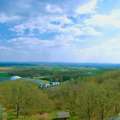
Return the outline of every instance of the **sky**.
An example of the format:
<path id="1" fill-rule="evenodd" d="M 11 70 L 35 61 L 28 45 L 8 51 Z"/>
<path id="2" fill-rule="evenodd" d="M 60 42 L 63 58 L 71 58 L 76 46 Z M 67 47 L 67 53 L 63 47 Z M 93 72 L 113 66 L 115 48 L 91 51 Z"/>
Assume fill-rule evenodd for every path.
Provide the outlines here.
<path id="1" fill-rule="evenodd" d="M 120 0 L 0 0 L 0 62 L 69 62 L 90 63 L 120 63 Z"/>

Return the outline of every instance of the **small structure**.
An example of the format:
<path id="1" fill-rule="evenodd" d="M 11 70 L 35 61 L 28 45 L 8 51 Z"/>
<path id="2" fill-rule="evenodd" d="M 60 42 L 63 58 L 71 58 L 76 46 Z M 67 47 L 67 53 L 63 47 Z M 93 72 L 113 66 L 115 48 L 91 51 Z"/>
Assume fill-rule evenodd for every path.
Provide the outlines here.
<path id="1" fill-rule="evenodd" d="M 56 86 L 60 85 L 60 82 L 50 82 L 51 86 Z"/>
<path id="2" fill-rule="evenodd" d="M 42 80 L 34 80 L 34 82 L 38 84 L 40 88 L 46 88 L 50 87 L 50 83 L 48 82 L 46 82 Z"/>
<path id="3" fill-rule="evenodd" d="M 54 87 L 60 85 L 60 82 L 51 82 L 43 80 L 34 80 L 34 82 L 38 84 L 40 88 L 47 88 Z"/>
<path id="4" fill-rule="evenodd" d="M 50 86 L 50 84 L 49 83 L 45 83 L 42 87 L 43 88 L 49 88 Z"/>
<path id="5" fill-rule="evenodd" d="M 118 116 L 111 117 L 109 120 L 120 120 L 120 114 L 118 114 Z"/>
<path id="6" fill-rule="evenodd" d="M 22 78 L 19 76 L 13 76 L 9 79 L 12 80 L 17 80 Z"/>
<path id="7" fill-rule="evenodd" d="M 56 116 L 57 117 L 52 120 L 69 120 L 70 116 L 70 113 L 68 112 L 58 112 Z"/>
<path id="8" fill-rule="evenodd" d="M 114 118 L 110 118 L 109 120 L 120 120 L 120 117 L 112 117 Z"/>

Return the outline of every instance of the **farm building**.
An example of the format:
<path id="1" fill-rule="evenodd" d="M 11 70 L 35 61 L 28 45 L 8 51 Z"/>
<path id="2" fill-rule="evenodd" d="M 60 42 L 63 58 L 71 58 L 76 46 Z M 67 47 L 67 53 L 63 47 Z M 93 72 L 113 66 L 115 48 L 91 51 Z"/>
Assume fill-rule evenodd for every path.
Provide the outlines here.
<path id="1" fill-rule="evenodd" d="M 60 85 L 60 82 L 50 82 L 51 86 L 56 86 Z"/>
<path id="2" fill-rule="evenodd" d="M 12 80 L 17 80 L 23 78 L 19 76 L 13 76 L 9 79 Z"/>
<path id="3" fill-rule="evenodd" d="M 68 112 L 59 112 L 55 115 L 57 116 L 52 120 L 69 120 L 70 116 L 70 113 Z"/>
<path id="4" fill-rule="evenodd" d="M 111 118 L 107 120 L 120 120 L 120 113 L 118 116 L 111 117 Z"/>
<path id="5" fill-rule="evenodd" d="M 60 82 L 52 82 L 41 80 L 37 80 L 39 85 L 41 88 L 45 88 L 54 87 L 60 85 Z"/>
<path id="6" fill-rule="evenodd" d="M 120 120 L 120 117 L 112 117 L 114 118 L 110 118 L 109 120 Z"/>

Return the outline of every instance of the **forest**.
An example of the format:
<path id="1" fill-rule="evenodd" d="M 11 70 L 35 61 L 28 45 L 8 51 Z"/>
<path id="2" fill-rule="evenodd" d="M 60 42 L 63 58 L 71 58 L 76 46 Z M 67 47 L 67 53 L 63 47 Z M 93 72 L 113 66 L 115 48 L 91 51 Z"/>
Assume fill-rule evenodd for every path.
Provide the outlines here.
<path id="1" fill-rule="evenodd" d="M 116 68 L 112 69 L 92 68 L 82 68 L 76 67 L 78 68 L 68 67 L 40 67 L 24 67 L 20 68 L 18 67 L 1 69 L 0 72 L 2 77 L 6 78 L 11 75 L 18 75 L 22 77 L 21 79 L 17 80 L 5 80 L 0 82 L 0 120 L 54 120 L 57 112 L 62 111 L 70 112 L 70 116 L 69 120 L 117 120 L 112 118 L 119 117 L 120 109 L 120 69 Z M 61 83 L 59 86 L 51 87 L 44 89 L 40 88 L 37 84 L 27 79 L 31 79 L 35 80 L 37 78 L 41 78 L 39 79 L 50 81 L 48 80 L 60 81 Z M 5 77 L 5 72 L 7 74 Z"/>

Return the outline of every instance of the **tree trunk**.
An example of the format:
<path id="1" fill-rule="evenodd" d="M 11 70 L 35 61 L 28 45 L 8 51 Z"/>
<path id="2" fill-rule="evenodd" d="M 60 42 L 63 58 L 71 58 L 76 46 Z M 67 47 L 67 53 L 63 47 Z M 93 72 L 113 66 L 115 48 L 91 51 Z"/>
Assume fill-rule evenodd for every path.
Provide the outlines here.
<path id="1" fill-rule="evenodd" d="M 19 103 L 16 103 L 16 116 L 18 119 L 20 111 Z"/>

